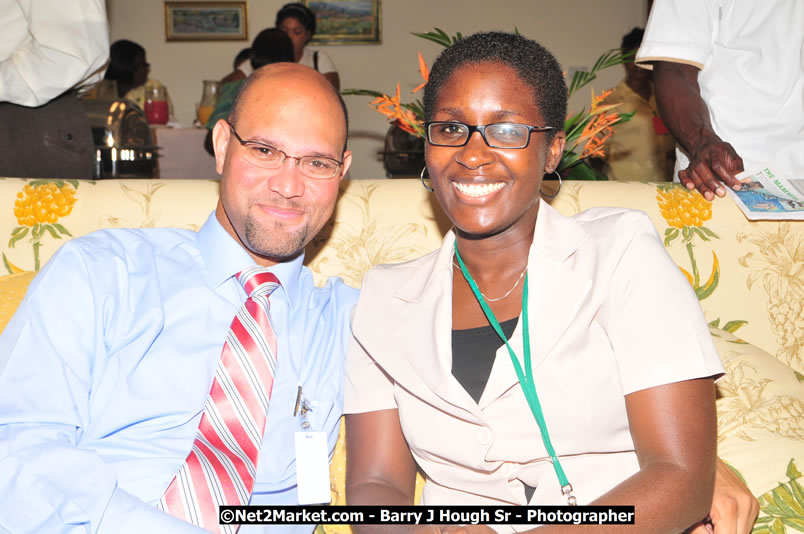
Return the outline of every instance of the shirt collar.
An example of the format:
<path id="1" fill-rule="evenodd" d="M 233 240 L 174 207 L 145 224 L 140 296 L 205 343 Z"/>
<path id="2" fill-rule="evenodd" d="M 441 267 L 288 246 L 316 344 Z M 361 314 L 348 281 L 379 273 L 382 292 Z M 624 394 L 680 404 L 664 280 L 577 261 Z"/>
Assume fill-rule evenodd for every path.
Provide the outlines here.
<path id="1" fill-rule="evenodd" d="M 213 211 L 197 234 L 197 244 L 206 268 L 207 281 L 211 287 L 217 288 L 232 278 L 243 269 L 256 265 L 253 259 L 238 241 L 233 238 L 221 225 Z M 297 302 L 299 302 L 300 278 L 304 257 L 303 253 L 290 261 L 280 263 L 269 268 L 270 272 L 277 276 L 292 311 L 295 311 Z"/>

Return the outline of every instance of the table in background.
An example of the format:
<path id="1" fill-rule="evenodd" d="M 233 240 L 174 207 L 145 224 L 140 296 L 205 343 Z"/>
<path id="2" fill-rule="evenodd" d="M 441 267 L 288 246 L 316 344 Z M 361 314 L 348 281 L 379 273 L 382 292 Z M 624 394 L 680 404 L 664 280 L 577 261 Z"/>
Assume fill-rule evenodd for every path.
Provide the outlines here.
<path id="1" fill-rule="evenodd" d="M 215 168 L 215 159 L 206 152 L 203 145 L 207 130 L 203 128 L 177 128 L 156 126 L 151 128 L 154 143 L 159 146 L 158 177 L 165 179 L 221 179 Z"/>

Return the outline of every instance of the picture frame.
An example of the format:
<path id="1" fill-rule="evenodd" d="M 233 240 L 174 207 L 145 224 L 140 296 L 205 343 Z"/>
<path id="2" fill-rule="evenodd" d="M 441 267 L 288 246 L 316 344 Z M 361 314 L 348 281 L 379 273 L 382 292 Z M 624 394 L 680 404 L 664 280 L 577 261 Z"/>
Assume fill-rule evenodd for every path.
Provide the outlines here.
<path id="1" fill-rule="evenodd" d="M 246 1 L 205 2 L 201 1 L 165 1 L 165 32 L 167 41 L 198 41 L 221 40 L 248 40 L 247 5 Z"/>
<path id="2" fill-rule="evenodd" d="M 304 4 L 317 14 L 316 32 L 311 40 L 311 44 L 335 45 L 340 44 L 381 44 L 381 0 L 304 0 Z"/>

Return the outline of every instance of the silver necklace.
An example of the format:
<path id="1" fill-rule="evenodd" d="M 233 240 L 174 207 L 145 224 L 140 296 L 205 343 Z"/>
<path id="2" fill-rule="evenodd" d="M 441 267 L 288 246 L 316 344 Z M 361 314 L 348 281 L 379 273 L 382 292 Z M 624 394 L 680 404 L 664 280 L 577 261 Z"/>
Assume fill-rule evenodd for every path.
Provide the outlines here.
<path id="1" fill-rule="evenodd" d="M 527 271 L 527 264 L 513 286 L 503 295 L 497 298 L 491 298 L 487 296 L 478 289 L 478 291 L 485 300 L 489 302 L 495 302 L 500 301 L 508 297 L 518 286 Z M 460 267 L 453 258 L 453 265 L 460 270 Z"/>

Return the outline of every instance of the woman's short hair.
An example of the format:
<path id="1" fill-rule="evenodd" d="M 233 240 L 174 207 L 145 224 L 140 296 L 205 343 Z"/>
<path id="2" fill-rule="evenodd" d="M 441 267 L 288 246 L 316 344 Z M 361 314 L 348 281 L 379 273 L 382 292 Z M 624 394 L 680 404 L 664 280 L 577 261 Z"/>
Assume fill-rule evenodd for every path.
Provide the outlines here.
<path id="1" fill-rule="evenodd" d="M 134 75 L 137 68 L 136 59 L 139 54 L 145 55 L 145 49 L 140 45 L 134 42 L 127 40 L 119 40 L 110 45 L 110 62 L 104 77 L 107 79 L 115 80 L 120 83 L 129 84 L 133 83 L 134 79 Z"/>
<path id="2" fill-rule="evenodd" d="M 316 17 L 314 12 L 302 3 L 287 3 L 277 12 L 275 26 L 279 27 L 286 18 L 294 18 L 309 31 L 311 35 L 315 34 L 316 26 Z"/>
<path id="3" fill-rule="evenodd" d="M 425 87 L 423 100 L 425 120 L 431 120 L 438 95 L 442 87 L 456 70 L 464 65 L 488 62 L 503 64 L 511 68 L 517 73 L 524 83 L 532 88 L 538 106 L 546 124 L 562 131 L 567 111 L 567 87 L 560 65 L 552 54 L 540 44 L 517 34 L 498 32 L 486 32 L 471 35 L 462 39 L 442 52 L 434 62 L 430 71 L 429 80 Z"/>

